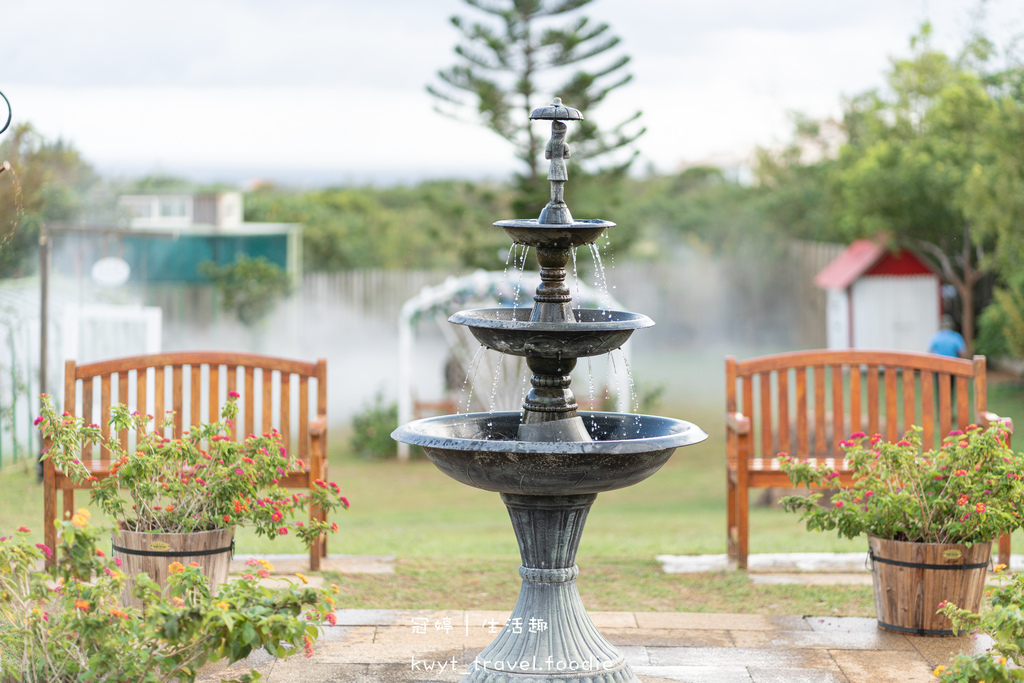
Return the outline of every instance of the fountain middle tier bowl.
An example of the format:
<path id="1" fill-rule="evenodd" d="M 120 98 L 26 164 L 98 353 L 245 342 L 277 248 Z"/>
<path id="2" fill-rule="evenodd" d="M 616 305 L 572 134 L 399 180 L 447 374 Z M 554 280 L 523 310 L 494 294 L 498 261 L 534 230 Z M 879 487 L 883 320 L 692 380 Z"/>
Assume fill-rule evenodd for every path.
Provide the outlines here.
<path id="1" fill-rule="evenodd" d="M 635 330 L 653 326 L 654 322 L 646 316 L 637 313 L 591 309 L 574 310 L 578 322 L 531 322 L 531 308 L 491 308 L 460 311 L 448 318 L 449 322 L 467 326 L 482 345 L 496 351 L 516 356 L 528 356 L 544 358 L 577 358 L 605 354 L 621 347 Z"/>
<path id="2" fill-rule="evenodd" d="M 664 465 L 676 448 L 702 442 L 708 435 L 692 423 L 665 417 L 605 412 L 579 412 L 594 442 L 530 442 L 517 440 L 517 431 L 522 417 L 520 412 L 493 412 L 443 416 L 422 419 L 407 424 L 392 432 L 392 439 L 422 447 L 430 460 L 443 472 L 459 482 L 488 491 L 529 495 L 560 495 L 598 493 L 633 485 L 649 477 Z"/>

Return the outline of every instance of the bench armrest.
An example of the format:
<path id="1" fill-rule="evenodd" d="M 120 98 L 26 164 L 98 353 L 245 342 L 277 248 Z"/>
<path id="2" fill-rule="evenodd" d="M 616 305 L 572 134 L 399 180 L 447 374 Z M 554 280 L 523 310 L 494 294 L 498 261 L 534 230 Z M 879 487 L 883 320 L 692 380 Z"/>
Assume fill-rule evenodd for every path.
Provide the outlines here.
<path id="1" fill-rule="evenodd" d="M 751 425 L 750 418 L 745 416 L 740 411 L 726 414 L 726 429 L 740 435 L 746 435 L 750 433 Z"/>
<path id="2" fill-rule="evenodd" d="M 309 433 L 311 437 L 321 437 L 326 433 L 327 423 L 326 416 L 321 415 L 311 420 L 309 428 Z"/>
<path id="3" fill-rule="evenodd" d="M 1013 419 L 1001 417 L 994 413 L 990 412 L 984 412 L 979 417 L 982 427 L 986 429 L 995 424 L 1001 423 L 1012 433 L 1014 430 Z"/>

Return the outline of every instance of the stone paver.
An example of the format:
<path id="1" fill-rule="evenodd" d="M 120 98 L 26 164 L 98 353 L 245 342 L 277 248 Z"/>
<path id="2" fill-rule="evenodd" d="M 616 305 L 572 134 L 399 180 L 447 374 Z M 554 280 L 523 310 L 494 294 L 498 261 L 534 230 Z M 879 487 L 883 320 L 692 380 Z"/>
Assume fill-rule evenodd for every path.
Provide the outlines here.
<path id="1" fill-rule="evenodd" d="M 600 628 L 602 635 L 617 647 L 628 646 L 706 647 L 730 647 L 736 645 L 730 631 L 714 629 L 618 629 Z"/>
<path id="2" fill-rule="evenodd" d="M 876 632 L 804 631 L 736 631 L 730 632 L 736 647 L 759 648 L 805 648 L 871 650 L 915 650 L 908 639 L 900 634 L 876 630 Z"/>
<path id="3" fill-rule="evenodd" d="M 932 674 L 933 669 L 923 657 L 915 651 L 911 652 L 835 650 L 830 653 L 849 683 L 878 683 L 882 681 L 891 681 L 903 683 L 936 683 Z"/>
<path id="4" fill-rule="evenodd" d="M 807 668 L 838 671 L 827 650 L 804 648 L 708 648 L 652 647 L 647 649 L 651 664 L 655 666 L 706 666 L 710 662 L 717 662 L 727 666 L 735 666 L 767 668 Z"/>
<path id="5" fill-rule="evenodd" d="M 940 638 L 907 638 L 914 648 L 932 667 L 948 663 L 952 653 L 973 654 L 983 653 L 993 646 L 993 640 L 985 634 L 966 635 L 955 638 L 944 637 Z"/>
<path id="6" fill-rule="evenodd" d="M 809 628 L 804 618 L 795 616 L 774 616 L 741 614 L 685 613 L 636 613 L 637 626 L 642 629 L 674 628 L 687 629 L 756 630 L 804 630 Z"/>
<path id="7" fill-rule="evenodd" d="M 594 613 L 590 616 L 604 634 L 619 649 L 642 683 L 876 683 L 880 681 L 935 683 L 931 673 L 935 666 L 948 661 L 952 653 L 984 651 L 991 643 L 986 638 L 927 638 L 880 631 L 873 619 L 690 613 Z M 459 681 L 494 635 L 475 623 L 492 618 L 500 627 L 508 617 L 508 612 L 467 611 L 343 610 L 336 612 L 339 626 L 325 629 L 310 659 L 299 655 L 278 662 L 262 651 L 230 667 L 216 664 L 204 667 L 197 681 L 210 683 L 246 672 L 250 666 L 259 669 L 266 682 L 312 683 L 370 681 L 377 683 L 452 683 Z M 447 619 L 453 624 L 451 629 L 433 627 Z"/>

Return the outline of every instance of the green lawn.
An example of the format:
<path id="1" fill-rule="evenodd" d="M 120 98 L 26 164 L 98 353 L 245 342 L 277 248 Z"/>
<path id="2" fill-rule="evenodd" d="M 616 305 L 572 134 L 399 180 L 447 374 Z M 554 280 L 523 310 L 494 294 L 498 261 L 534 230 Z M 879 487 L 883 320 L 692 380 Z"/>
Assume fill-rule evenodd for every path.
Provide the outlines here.
<path id="1" fill-rule="evenodd" d="M 699 405 L 663 407 L 657 412 L 690 420 L 704 427 L 711 437 L 702 444 L 678 450 L 663 470 L 636 486 L 600 495 L 591 511 L 577 558 L 582 572 L 579 586 L 593 609 L 682 609 L 754 612 L 761 610 L 811 613 L 871 614 L 870 588 L 753 587 L 742 575 L 682 576 L 662 574 L 653 559 L 656 554 L 725 553 L 725 531 L 723 425 L 718 395 Z M 364 461 L 345 456 L 343 429 L 332 430 L 330 478 L 338 482 L 352 503 L 351 510 L 335 515 L 342 531 L 329 542 L 331 553 L 396 555 L 395 576 L 332 577 L 348 586 L 351 606 L 461 608 L 510 608 L 518 585 L 518 550 L 506 512 L 497 494 L 471 489 L 444 476 L 428 462 Z M 865 551 L 865 540 L 843 541 L 831 535 L 807 533 L 795 517 L 776 508 L 752 507 L 750 552 Z M 42 540 L 42 494 L 33 472 L 24 467 L 11 467 L 0 476 L 0 536 L 22 525 L 32 528 L 34 540 Z M 1024 386 L 992 382 L 989 408 L 1024 425 Z M 294 537 L 270 541 L 241 530 L 236 547 L 239 553 L 297 553 L 303 550 Z M 454 576 L 480 585 L 479 591 L 461 590 Z M 1014 550 L 1024 551 L 1024 534 L 1015 534 Z M 79 492 L 80 505 L 87 501 L 87 494 Z"/>

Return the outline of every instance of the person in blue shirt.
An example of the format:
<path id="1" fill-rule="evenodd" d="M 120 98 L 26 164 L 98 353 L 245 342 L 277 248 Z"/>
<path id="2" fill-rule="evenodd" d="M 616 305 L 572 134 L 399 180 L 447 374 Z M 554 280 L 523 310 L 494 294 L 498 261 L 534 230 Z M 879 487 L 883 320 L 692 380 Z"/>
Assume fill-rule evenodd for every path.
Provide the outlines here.
<path id="1" fill-rule="evenodd" d="M 942 316 L 941 329 L 932 335 L 929 342 L 928 352 L 934 354 L 953 357 L 963 357 L 966 351 L 966 343 L 961 334 L 955 331 L 955 325 L 951 316 L 947 314 Z"/>

